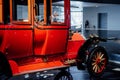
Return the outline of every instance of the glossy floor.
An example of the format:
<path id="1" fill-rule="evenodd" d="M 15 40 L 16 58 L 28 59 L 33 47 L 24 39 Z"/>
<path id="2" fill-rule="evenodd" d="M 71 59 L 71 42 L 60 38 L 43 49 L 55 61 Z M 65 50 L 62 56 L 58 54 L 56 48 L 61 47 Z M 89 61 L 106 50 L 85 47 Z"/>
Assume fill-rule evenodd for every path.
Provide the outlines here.
<path id="1" fill-rule="evenodd" d="M 72 74 L 73 78 L 73 80 L 120 80 L 120 72 L 118 67 L 118 70 L 110 67 L 112 65 L 108 66 L 107 70 L 106 70 L 104 75 L 100 78 L 96 78 L 98 79 L 89 76 L 88 72 L 86 71 L 88 70 L 76 70 L 78 69 L 74 66 L 75 67 L 70 67 L 70 73 Z M 43 71 L 45 72 L 40 73 L 42 72 L 38 73 L 36 73 L 29 75 L 28 74 L 15 77 L 14 77 L 8 80 L 54 80 L 54 77 L 56 73 L 57 75 L 58 71 Z"/>

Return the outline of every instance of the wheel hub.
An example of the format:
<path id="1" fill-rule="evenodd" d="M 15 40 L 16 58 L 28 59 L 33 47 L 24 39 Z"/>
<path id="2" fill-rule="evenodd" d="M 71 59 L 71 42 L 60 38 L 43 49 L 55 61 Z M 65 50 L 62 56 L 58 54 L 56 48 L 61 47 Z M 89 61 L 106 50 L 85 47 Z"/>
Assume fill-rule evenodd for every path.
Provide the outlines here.
<path id="1" fill-rule="evenodd" d="M 97 60 L 96 58 L 96 62 L 97 66 L 101 61 L 99 57 Z"/>

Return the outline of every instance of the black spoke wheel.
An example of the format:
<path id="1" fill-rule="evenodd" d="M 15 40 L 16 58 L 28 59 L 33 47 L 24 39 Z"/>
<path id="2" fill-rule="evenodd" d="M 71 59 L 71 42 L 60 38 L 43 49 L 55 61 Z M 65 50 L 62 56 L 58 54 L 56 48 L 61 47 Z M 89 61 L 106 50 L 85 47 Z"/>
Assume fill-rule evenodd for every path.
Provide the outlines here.
<path id="1" fill-rule="evenodd" d="M 107 53 L 104 48 L 99 46 L 99 47 L 94 48 L 91 52 L 88 57 L 87 67 L 88 71 L 89 72 L 91 76 L 98 77 L 102 76 L 102 75 L 104 72 L 108 62 L 108 58 Z"/>
<path id="2" fill-rule="evenodd" d="M 58 73 L 54 79 L 55 80 L 73 80 L 73 79 L 70 73 L 66 71 L 62 71 Z"/>

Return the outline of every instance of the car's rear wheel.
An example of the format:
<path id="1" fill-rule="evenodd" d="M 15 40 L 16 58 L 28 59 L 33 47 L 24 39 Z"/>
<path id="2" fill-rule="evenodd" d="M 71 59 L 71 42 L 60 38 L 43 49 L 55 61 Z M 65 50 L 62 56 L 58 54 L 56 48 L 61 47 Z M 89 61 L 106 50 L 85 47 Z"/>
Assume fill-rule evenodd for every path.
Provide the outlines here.
<path id="1" fill-rule="evenodd" d="M 66 71 L 63 71 L 59 72 L 56 76 L 54 80 L 73 80 L 73 79 L 70 73 Z"/>
<path id="2" fill-rule="evenodd" d="M 0 80 L 8 80 L 8 78 L 12 77 L 12 73 L 9 62 L 8 61 L 5 56 L 6 55 L 2 55 L 4 54 L 0 52 Z"/>
<path id="3" fill-rule="evenodd" d="M 107 53 L 104 48 L 99 46 L 99 47 L 94 48 L 91 52 L 88 57 L 87 66 L 88 72 L 89 72 L 91 76 L 98 77 L 102 76 L 102 75 L 104 72 L 106 68 L 106 66 L 108 62 L 108 58 Z"/>
<path id="4" fill-rule="evenodd" d="M 8 77 L 5 75 L 3 66 L 2 63 L 1 65 L 2 61 L 0 61 L 0 80 L 7 80 Z"/>

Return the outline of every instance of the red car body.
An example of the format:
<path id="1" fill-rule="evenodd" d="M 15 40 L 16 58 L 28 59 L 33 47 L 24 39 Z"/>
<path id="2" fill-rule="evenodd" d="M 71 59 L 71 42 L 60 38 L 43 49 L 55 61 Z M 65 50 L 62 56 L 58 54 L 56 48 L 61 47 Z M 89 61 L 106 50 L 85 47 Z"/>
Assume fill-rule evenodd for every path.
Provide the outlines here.
<path id="1" fill-rule="evenodd" d="M 66 17 L 65 21 L 65 25 L 55 25 L 37 26 L 37 27 L 33 24 L 35 23 L 27 24 L 16 24 L 12 23 L 11 17 L 10 18 L 11 21 L 10 24 L 0 24 L 0 52 L 2 56 L 5 55 L 5 58 L 8 62 L 13 75 L 17 75 L 34 72 L 39 71 L 47 70 L 52 69 L 56 69 L 58 68 L 70 66 L 70 65 L 68 62 L 66 65 L 65 61 L 69 60 L 76 59 L 78 51 L 85 41 L 85 40 L 80 34 L 70 40 L 69 39 L 69 35 L 70 17 L 70 2 L 69 0 L 65 0 L 65 4 L 68 4 L 64 6 L 65 8 L 65 17 Z M 10 17 L 12 14 L 12 13 L 10 10 Z M 1 0 L 0 2 L 1 5 L 3 1 Z M 34 0 L 30 0 L 32 1 Z M 1 9 L 3 9 L 2 7 Z M 11 8 L 9 9 L 11 10 Z M 3 11 L 4 13 L 4 10 Z"/>
<path id="2" fill-rule="evenodd" d="M 41 67 L 41 63 L 42 64 L 44 64 L 46 65 L 45 66 L 42 65 L 44 67 L 39 68 L 38 66 L 39 69 L 44 69 L 45 67 L 49 68 L 53 67 L 59 67 L 59 65 L 57 66 L 57 64 L 59 64 L 60 62 L 60 66 L 65 66 L 64 64 L 64 60 L 71 59 L 75 59 L 77 55 L 79 48 L 83 45 L 84 41 L 85 41 L 83 37 L 79 35 L 78 38 L 81 38 L 78 40 L 75 38 L 74 38 L 70 40 L 68 38 L 68 31 L 67 29 L 59 30 L 60 28 L 61 27 L 68 27 L 66 26 L 59 26 L 59 28 L 59 29 L 47 30 L 40 30 L 36 28 L 34 29 L 29 28 L 32 26 L 27 26 L 21 25 L 23 26 L 15 25 L 0 25 L 0 28 L 4 27 L 8 30 L 0 30 L 0 36 L 1 42 L 0 51 L 6 55 L 7 59 L 8 59 L 12 69 L 13 74 L 17 74 L 29 70 L 27 71 L 35 70 L 37 69 L 33 67 L 33 65 L 36 64 L 35 67 L 38 63 Z M 21 67 L 23 67 L 23 71 L 19 71 L 19 67 L 21 70 Z M 54 66 L 46 66 L 47 63 L 48 64 L 52 65 Z M 34 69 L 29 69 L 31 68 L 26 66 L 32 66 L 32 68 Z M 18 27 L 23 27 L 23 29 L 19 29 Z M 59 62 L 56 64 L 56 63 L 54 64 L 57 60 Z M 53 26 L 45 26 L 47 27 L 51 27 Z M 29 29 L 24 29 L 25 27 Z M 54 26 L 54 27 L 58 27 L 58 26 Z M 17 27 L 16 29 L 14 28 Z"/>

